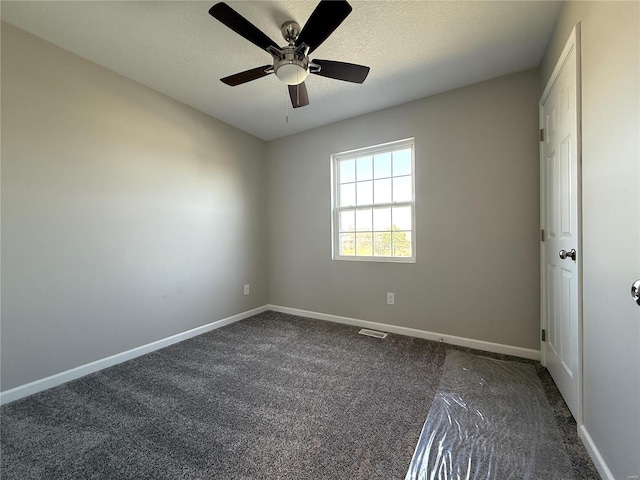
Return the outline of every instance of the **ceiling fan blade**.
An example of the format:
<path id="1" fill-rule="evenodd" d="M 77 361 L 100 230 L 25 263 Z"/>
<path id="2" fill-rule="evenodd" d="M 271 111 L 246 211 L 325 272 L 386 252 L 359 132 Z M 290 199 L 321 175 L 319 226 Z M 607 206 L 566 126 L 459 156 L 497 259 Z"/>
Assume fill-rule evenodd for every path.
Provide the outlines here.
<path id="1" fill-rule="evenodd" d="M 226 4 L 221 1 L 210 8 L 209 14 L 234 31 L 259 47 L 265 51 L 270 45 L 278 49 L 280 47 L 271 39 L 254 25 Z"/>
<path id="2" fill-rule="evenodd" d="M 298 85 L 289 85 L 288 87 L 291 100 L 293 108 L 297 108 L 305 106 L 309 104 L 309 101 L 307 89 L 304 82 Z"/>
<path id="3" fill-rule="evenodd" d="M 320 71 L 311 73 L 326 77 L 360 84 L 364 82 L 370 70 L 370 67 L 354 64 L 328 60 L 320 60 L 314 59 L 313 62 L 321 67 Z"/>
<path id="4" fill-rule="evenodd" d="M 352 8 L 346 0 L 333 1 L 329 0 L 322 0 L 310 16 L 297 39 L 295 45 L 298 46 L 304 43 L 310 47 L 309 54 L 318 48 L 344 20 L 351 12 Z"/>
<path id="5" fill-rule="evenodd" d="M 235 86 L 246 83 L 250 81 L 258 79 L 273 73 L 272 66 L 270 65 L 265 65 L 260 67 L 259 67 L 232 75 L 221 79 L 222 82 L 230 86 Z"/>

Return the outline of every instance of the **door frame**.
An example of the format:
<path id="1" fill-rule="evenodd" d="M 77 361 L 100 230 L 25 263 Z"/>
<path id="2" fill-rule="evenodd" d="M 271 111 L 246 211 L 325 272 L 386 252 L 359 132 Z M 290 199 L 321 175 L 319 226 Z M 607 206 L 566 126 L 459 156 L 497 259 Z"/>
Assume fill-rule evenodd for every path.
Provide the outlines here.
<path id="1" fill-rule="evenodd" d="M 542 112 L 542 105 L 547 99 L 552 87 L 571 52 L 575 50 L 576 68 L 576 116 L 577 188 L 577 223 L 578 227 L 577 236 L 578 287 L 577 292 L 578 323 L 577 368 L 577 415 L 576 422 L 579 430 L 583 422 L 583 276 L 582 206 L 582 141 L 581 80 L 581 57 L 580 24 L 579 21 L 573 28 L 543 92 L 539 101 L 539 129 L 544 128 L 544 120 Z M 540 319 L 541 329 L 549 330 L 546 306 L 546 277 L 544 269 L 546 263 L 544 239 L 542 237 L 542 232 L 546 224 L 547 201 L 545 185 L 546 179 L 545 161 L 541 144 L 539 153 L 540 161 L 540 228 L 541 232 L 540 245 Z M 540 360 L 542 365 L 546 367 L 545 343 L 540 336 Z"/>

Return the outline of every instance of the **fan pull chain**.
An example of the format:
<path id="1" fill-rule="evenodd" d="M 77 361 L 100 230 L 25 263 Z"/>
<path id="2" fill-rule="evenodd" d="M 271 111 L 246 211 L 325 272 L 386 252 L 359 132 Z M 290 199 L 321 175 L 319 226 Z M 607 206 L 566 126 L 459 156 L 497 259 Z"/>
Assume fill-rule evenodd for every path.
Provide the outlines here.
<path id="1" fill-rule="evenodd" d="M 286 110 L 285 123 L 288 124 L 289 122 L 289 116 L 288 112 L 289 102 L 288 89 L 286 89 L 285 92 L 285 106 Z"/>

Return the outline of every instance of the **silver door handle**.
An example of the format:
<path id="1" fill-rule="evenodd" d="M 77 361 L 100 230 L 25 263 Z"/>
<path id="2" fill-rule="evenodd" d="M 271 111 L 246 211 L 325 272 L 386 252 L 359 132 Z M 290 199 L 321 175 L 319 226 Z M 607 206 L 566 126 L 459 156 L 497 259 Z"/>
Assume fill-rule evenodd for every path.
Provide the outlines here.
<path id="1" fill-rule="evenodd" d="M 569 252 L 562 250 L 559 251 L 559 256 L 561 259 L 565 259 L 568 257 L 575 261 L 576 259 L 576 251 L 575 249 L 571 249 Z"/>
<path id="2" fill-rule="evenodd" d="M 634 301 L 639 305 L 640 305 L 640 279 L 634 282 L 631 287 L 631 295 Z"/>

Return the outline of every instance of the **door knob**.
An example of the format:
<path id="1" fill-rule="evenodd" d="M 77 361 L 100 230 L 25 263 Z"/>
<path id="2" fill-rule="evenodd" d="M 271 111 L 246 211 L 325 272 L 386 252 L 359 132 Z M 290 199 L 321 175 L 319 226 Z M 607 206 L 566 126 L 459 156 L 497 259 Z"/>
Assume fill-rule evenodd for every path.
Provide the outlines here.
<path id="1" fill-rule="evenodd" d="M 559 256 L 561 259 L 565 259 L 568 257 L 575 261 L 576 259 L 576 251 L 575 249 L 571 249 L 569 252 L 562 250 L 559 251 Z"/>
<path id="2" fill-rule="evenodd" d="M 631 295 L 634 301 L 639 305 L 640 305 L 640 279 L 634 282 L 631 287 Z"/>

